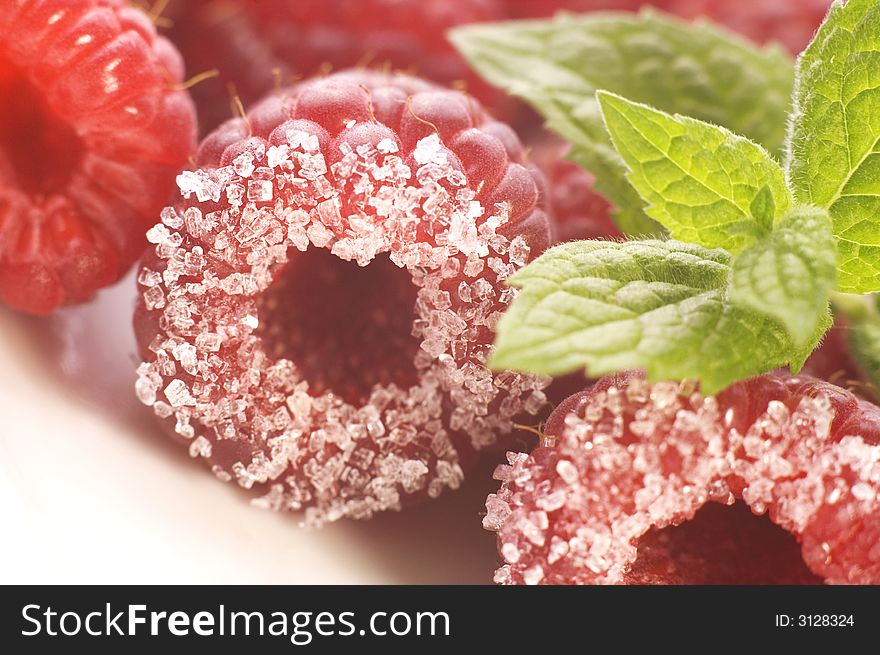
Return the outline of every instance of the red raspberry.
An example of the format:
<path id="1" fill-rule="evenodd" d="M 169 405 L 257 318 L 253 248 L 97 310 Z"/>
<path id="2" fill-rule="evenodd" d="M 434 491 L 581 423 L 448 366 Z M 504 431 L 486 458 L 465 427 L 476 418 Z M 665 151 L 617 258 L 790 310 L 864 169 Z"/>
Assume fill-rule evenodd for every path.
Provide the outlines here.
<path id="1" fill-rule="evenodd" d="M 732 3 L 728 0 L 660 0 L 658 7 L 687 19 L 706 17 L 760 43 L 775 41 L 783 44 L 794 54 L 800 53 L 809 43 L 828 12 L 832 0 L 785 0 L 770 2 L 763 0 L 749 0 Z"/>
<path id="2" fill-rule="evenodd" d="M 853 351 L 851 343 L 852 333 L 845 319 L 838 315 L 831 329 L 825 334 L 819 347 L 813 351 L 804 366 L 802 372 L 846 387 L 858 395 L 874 403 L 880 403 L 880 390 L 875 385 L 863 365 Z"/>
<path id="3" fill-rule="evenodd" d="M 495 574 L 500 583 L 765 583 L 782 582 L 879 583 L 880 571 L 880 409 L 845 390 L 813 378 L 767 374 L 735 385 L 717 396 L 705 398 L 677 383 L 647 384 L 639 375 L 610 376 L 562 404 L 547 423 L 547 443 L 529 455 L 508 453 L 509 463 L 495 472 L 503 482 L 500 492 L 489 496 L 484 527 L 498 531 L 499 549 L 506 563 Z M 768 513 L 770 519 L 750 517 L 745 504 L 756 514 Z"/>
<path id="4" fill-rule="evenodd" d="M 117 280 L 143 251 L 143 233 L 168 198 L 176 172 L 195 147 L 195 116 L 188 94 L 174 88 L 182 79 L 182 65 L 178 54 L 167 40 L 157 36 L 147 16 L 121 0 L 23 0 L 5 4 L 0 14 L 0 33 L 7 35 L 0 42 L 0 124 L 0 299 L 15 309 L 45 315 L 61 304 L 86 300 L 97 290 Z"/>
<path id="5" fill-rule="evenodd" d="M 735 2 L 726 0 L 507 0 L 511 13 L 518 17 L 544 17 L 553 15 L 557 11 L 585 12 L 610 10 L 635 11 L 644 6 L 651 6 L 687 19 L 704 17 L 728 27 L 758 42 L 779 41 L 794 53 L 798 53 L 805 48 L 824 18 L 830 6 L 830 0 L 742 0 Z"/>
<path id="6" fill-rule="evenodd" d="M 501 281 L 549 245 L 549 222 L 537 205 L 537 183 L 523 163 L 522 147 L 509 127 L 493 121 L 473 98 L 408 76 L 352 71 L 301 83 L 261 102 L 243 119 L 230 120 L 203 141 L 198 154 L 199 169 L 178 177 L 183 198 L 147 236 L 157 247 L 140 274 L 142 304 L 135 321 L 145 362 L 139 368 L 138 396 L 160 416 L 175 420 L 177 434 L 190 441 L 190 453 L 209 458 L 218 476 L 261 491 L 263 504 L 278 509 L 310 508 L 306 521 L 315 524 L 345 516 L 364 518 L 379 510 L 399 508 L 403 500 L 438 495 L 444 487 L 457 487 L 473 453 L 511 429 L 512 417 L 525 410 L 533 414 L 544 405 L 544 379 L 510 373 L 493 375 L 485 366 L 497 320 L 513 296 Z"/>
<path id="7" fill-rule="evenodd" d="M 620 239 L 624 236 L 617 227 L 612 217 L 612 207 L 607 199 L 593 188 L 594 177 L 579 166 L 565 159 L 571 145 L 559 138 L 549 134 L 542 137 L 529 153 L 531 161 L 540 168 L 547 181 L 547 204 L 550 208 L 554 230 L 554 242 L 559 243 L 575 240 L 592 239 Z"/>
<path id="8" fill-rule="evenodd" d="M 501 96 L 475 75 L 446 39 L 445 32 L 456 25 L 504 18 L 503 0 L 298 0 L 294 2 L 248 2 L 244 0 L 188 0 L 173 17 L 175 40 L 180 46 L 189 69 L 199 71 L 219 68 L 221 79 L 203 83 L 193 90 L 202 120 L 202 129 L 211 129 L 230 115 L 227 84 L 232 81 L 246 105 L 257 100 L 276 85 L 275 76 L 289 80 L 310 76 L 329 68 L 335 70 L 366 64 L 405 70 L 445 84 L 463 82 L 471 93 L 485 102 L 493 102 Z"/>
<path id="9" fill-rule="evenodd" d="M 656 5 L 663 1 L 653 2 L 646 2 L 642 0 L 506 0 L 510 14 L 516 18 L 539 18 L 551 16 L 559 11 L 567 11 L 575 13 L 583 13 L 597 11 L 636 11 L 644 5 Z"/>

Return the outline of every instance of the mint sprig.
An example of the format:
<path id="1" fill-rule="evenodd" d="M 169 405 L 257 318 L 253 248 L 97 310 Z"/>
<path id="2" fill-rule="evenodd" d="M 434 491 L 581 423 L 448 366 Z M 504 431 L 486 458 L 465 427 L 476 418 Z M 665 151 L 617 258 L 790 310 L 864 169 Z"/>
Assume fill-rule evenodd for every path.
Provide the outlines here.
<path id="1" fill-rule="evenodd" d="M 794 346 L 805 347 L 820 324 L 827 322 L 829 291 L 833 288 L 836 274 L 836 253 L 827 210 L 806 206 L 791 207 L 792 198 L 781 166 L 760 146 L 725 129 L 687 117 L 675 116 L 600 90 L 597 95 L 613 143 L 630 170 L 626 177 L 648 203 L 647 213 L 667 228 L 674 238 L 711 248 L 720 246 L 735 255 L 728 301 L 777 320 L 788 329 Z"/>
<path id="2" fill-rule="evenodd" d="M 760 48 L 725 30 L 706 23 L 690 24 L 654 11 L 637 14 L 596 13 L 580 16 L 560 14 L 553 20 L 468 25 L 451 31 L 450 38 L 463 55 L 488 81 L 529 102 L 546 119 L 548 126 L 572 143 L 571 159 L 595 175 L 597 189 L 609 198 L 618 210 L 615 218 L 622 230 L 632 236 L 661 233 L 661 228 L 645 214 L 642 199 L 625 181 L 623 164 L 609 141 L 594 94 L 602 88 L 665 110 L 722 125 L 765 146 L 771 153 L 781 149 L 785 136 L 785 119 L 795 75 L 790 57 L 776 46 Z"/>
<path id="3" fill-rule="evenodd" d="M 674 241 L 651 240 L 622 242 L 580 241 L 556 246 L 510 278 L 509 283 L 522 289 L 501 321 L 490 365 L 498 369 L 521 369 L 542 374 L 555 375 L 586 367 L 592 376 L 632 368 L 644 368 L 653 379 L 700 378 L 704 392 L 714 393 L 736 380 L 754 374 L 756 366 L 801 365 L 808 352 L 794 346 L 784 328 L 775 321 L 725 301 L 730 273 L 731 258 L 727 251 Z"/>
<path id="4" fill-rule="evenodd" d="M 554 248 L 511 278 L 510 283 L 522 290 L 499 325 L 492 366 L 557 374 L 585 367 L 591 376 L 626 368 L 645 368 L 651 378 L 700 378 L 704 392 L 712 393 L 734 381 L 787 364 L 796 372 L 830 325 L 829 296 L 833 290 L 868 292 L 880 291 L 880 94 L 880 4 L 875 0 L 852 0 L 846 5 L 837 4 L 798 63 L 798 75 L 784 169 L 762 146 L 728 129 L 681 114 L 675 115 L 608 91 L 598 91 L 595 102 L 581 95 L 589 85 L 554 90 L 556 98 L 564 96 L 569 107 L 592 107 L 603 118 L 628 180 L 649 216 L 669 231 L 676 241 L 576 242 Z M 868 352 L 863 359 L 880 361 L 880 319 L 856 322 L 851 339 L 856 350 Z"/>

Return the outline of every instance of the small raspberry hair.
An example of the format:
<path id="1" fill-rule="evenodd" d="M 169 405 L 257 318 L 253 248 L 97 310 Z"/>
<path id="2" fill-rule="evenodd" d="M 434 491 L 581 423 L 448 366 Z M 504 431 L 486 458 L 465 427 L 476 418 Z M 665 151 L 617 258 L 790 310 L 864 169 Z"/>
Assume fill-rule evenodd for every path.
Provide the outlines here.
<path id="1" fill-rule="evenodd" d="M 798 53 L 804 49 L 815 33 L 828 11 L 832 0 L 742 0 L 735 2 L 728 0 L 507 0 L 511 13 L 516 17 L 548 17 L 559 11 L 570 11 L 576 13 L 598 11 L 637 11 L 644 6 L 651 6 L 686 19 L 707 18 L 760 43 L 774 41 L 782 43 L 793 53 Z"/>
<path id="2" fill-rule="evenodd" d="M 445 32 L 457 25 L 506 18 L 502 0 L 299 0 L 293 2 L 250 2 L 243 0 L 188 0 L 173 9 L 175 43 L 179 44 L 189 68 L 193 70 L 219 69 L 221 78 L 201 84 L 193 90 L 204 128 L 211 129 L 230 115 L 227 86 L 231 82 L 246 105 L 256 101 L 278 84 L 324 72 L 363 65 L 407 71 L 446 85 L 460 83 L 483 102 L 492 104 L 501 96 L 476 75 L 446 39 Z"/>
<path id="3" fill-rule="evenodd" d="M 144 361 L 140 367 L 137 394 L 189 444 L 191 454 L 209 459 L 217 476 L 262 493 L 261 504 L 277 509 L 307 509 L 306 523 L 317 524 L 343 517 L 361 518 L 457 487 L 475 452 L 511 430 L 513 416 L 542 409 L 546 379 L 511 373 L 492 374 L 485 366 L 495 325 L 514 294 L 502 281 L 550 244 L 550 223 L 537 204 L 538 185 L 512 129 L 491 119 L 473 98 L 405 75 L 352 71 L 300 83 L 256 105 L 244 119 L 230 120 L 204 140 L 198 154 L 198 169 L 179 176 L 182 198 L 147 235 L 156 246 L 140 271 L 141 303 L 135 321 Z"/>
<path id="4" fill-rule="evenodd" d="M 176 172 L 195 148 L 195 113 L 188 94 L 179 88 L 183 73 L 182 61 L 170 42 L 158 36 L 147 16 L 121 0 L 23 0 L 1 3 L 0 32 L 5 35 L 0 44 L 0 114 L 0 301 L 16 309 L 35 314 L 46 314 L 62 304 L 86 301 L 99 289 L 117 280 L 143 251 L 145 231 L 169 197 Z"/>
<path id="5" fill-rule="evenodd" d="M 530 454 L 508 453 L 509 463 L 495 472 L 503 484 L 498 494 L 489 495 L 484 526 L 498 532 L 499 549 L 505 564 L 496 572 L 495 581 L 506 584 L 751 583 L 785 582 L 879 583 L 880 571 L 880 409 L 831 384 L 805 376 L 765 375 L 734 385 L 716 397 L 705 397 L 678 383 L 648 384 L 637 374 L 604 377 L 593 388 L 571 397 L 558 407 L 547 423 L 547 443 Z"/>

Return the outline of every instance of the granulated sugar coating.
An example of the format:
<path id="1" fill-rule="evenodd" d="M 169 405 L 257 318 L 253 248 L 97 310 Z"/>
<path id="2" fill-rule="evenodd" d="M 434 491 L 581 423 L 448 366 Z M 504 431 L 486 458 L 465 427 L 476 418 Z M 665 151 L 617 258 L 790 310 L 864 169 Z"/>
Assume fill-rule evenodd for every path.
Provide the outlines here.
<path id="1" fill-rule="evenodd" d="M 197 169 L 178 176 L 182 198 L 147 235 L 156 248 L 140 272 L 141 303 L 135 321 L 144 361 L 138 369 L 137 395 L 189 443 L 190 454 L 208 459 L 218 477 L 259 492 L 261 505 L 275 509 L 306 510 L 306 523 L 314 525 L 344 517 L 362 518 L 458 486 L 475 452 L 511 429 L 512 416 L 537 413 L 545 404 L 544 378 L 508 373 L 493 375 L 485 366 L 497 321 L 513 295 L 501 282 L 549 245 L 549 222 L 537 203 L 537 184 L 511 129 L 490 119 L 472 98 L 407 76 L 351 71 L 303 83 L 260 102 L 244 119 L 229 121 L 202 142 Z"/>
<path id="2" fill-rule="evenodd" d="M 531 454 L 508 453 L 509 464 L 495 471 L 502 490 L 488 497 L 484 527 L 498 532 L 499 549 L 505 564 L 496 572 L 495 581 L 504 584 L 563 584 L 797 582 L 880 583 L 880 409 L 845 390 L 814 378 L 768 374 L 733 386 L 716 397 L 704 397 L 683 383 L 648 384 L 636 374 L 605 377 L 592 388 L 565 402 L 548 421 L 546 443 Z M 760 560 L 749 560 L 751 554 L 760 553 Z M 758 516 L 749 516 L 742 503 Z"/>

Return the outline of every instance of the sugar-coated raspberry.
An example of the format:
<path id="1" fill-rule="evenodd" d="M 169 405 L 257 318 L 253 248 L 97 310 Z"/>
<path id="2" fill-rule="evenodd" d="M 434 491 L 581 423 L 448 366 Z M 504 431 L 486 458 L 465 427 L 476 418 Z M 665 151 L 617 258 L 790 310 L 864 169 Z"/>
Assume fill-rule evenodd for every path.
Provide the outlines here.
<path id="1" fill-rule="evenodd" d="M 186 0 L 174 15 L 174 36 L 191 71 L 219 69 L 221 77 L 193 88 L 204 130 L 211 129 L 230 115 L 227 85 L 232 82 L 246 105 L 255 101 L 278 85 L 276 77 L 286 82 L 330 69 L 335 70 L 366 64 L 407 71 L 444 84 L 463 83 L 471 94 L 486 102 L 501 97 L 474 73 L 446 39 L 445 32 L 456 25 L 505 18 L 502 0 L 300 0 L 294 2 L 250 2 L 243 0 Z"/>
<path id="2" fill-rule="evenodd" d="M 123 0 L 24 0 L 3 3 L 0 17 L 0 145 L 0 300 L 13 308 L 36 314 L 47 314 L 61 304 L 85 301 L 97 290 L 117 280 L 143 251 L 143 234 L 171 194 L 175 173 L 195 148 L 195 112 L 187 93 L 178 88 L 184 70 L 178 53 L 166 39 L 158 36 L 146 15 Z"/>
<path id="3" fill-rule="evenodd" d="M 679 383 L 647 384 L 639 374 L 609 376 L 559 406 L 547 423 L 545 444 L 528 455 L 512 453 L 495 474 L 503 482 L 500 492 L 489 496 L 484 526 L 498 532 L 499 549 L 505 563 L 496 573 L 496 582 L 511 584 L 624 583 L 772 583 L 781 582 L 879 583 L 880 573 L 880 409 L 841 388 L 807 376 L 764 375 L 735 385 L 714 397 L 704 397 Z"/>
<path id="4" fill-rule="evenodd" d="M 266 98 L 243 118 L 230 120 L 204 140 L 197 155 L 198 168 L 178 176 L 182 198 L 147 235 L 156 246 L 140 273 L 141 304 L 135 321 L 144 361 L 139 368 L 138 396 L 190 443 L 190 454 L 207 458 L 218 476 L 260 492 L 262 504 L 277 509 L 307 509 L 306 523 L 316 524 L 346 516 L 359 518 L 458 486 L 474 453 L 511 429 L 513 416 L 542 409 L 546 379 L 511 373 L 492 374 L 485 366 L 496 323 L 514 293 L 501 282 L 550 244 L 550 226 L 538 204 L 537 174 L 525 167 L 520 144 L 510 128 L 491 119 L 473 98 L 409 76 L 349 70 L 302 83 Z"/>
<path id="5" fill-rule="evenodd" d="M 830 0 L 741 0 L 737 2 L 724 0 L 507 0 L 511 13 L 518 17 L 545 17 L 561 10 L 576 12 L 605 11 L 636 11 L 644 6 L 651 6 L 687 19 L 706 18 L 723 25 L 761 43 L 775 41 L 782 43 L 796 54 L 805 48 L 824 18 L 831 4 Z"/>
<path id="6" fill-rule="evenodd" d="M 530 160 L 542 171 L 546 180 L 546 203 L 550 209 L 554 231 L 554 242 L 559 243 L 575 240 L 592 239 L 618 239 L 623 238 L 612 217 L 612 206 L 604 196 L 593 188 L 595 178 L 581 167 L 565 158 L 571 146 L 560 138 L 552 135 L 542 135 L 529 151 Z"/>

